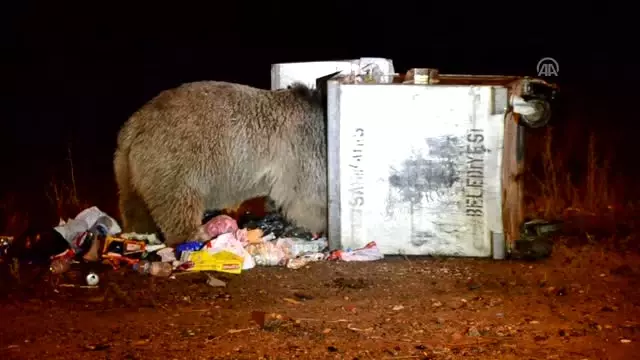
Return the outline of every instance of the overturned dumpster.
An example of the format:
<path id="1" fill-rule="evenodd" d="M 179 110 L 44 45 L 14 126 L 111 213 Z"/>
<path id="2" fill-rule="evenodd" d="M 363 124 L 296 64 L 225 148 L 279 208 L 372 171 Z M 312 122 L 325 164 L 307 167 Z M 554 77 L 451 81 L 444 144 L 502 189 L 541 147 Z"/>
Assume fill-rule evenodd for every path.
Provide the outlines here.
<path id="1" fill-rule="evenodd" d="M 392 60 L 364 59 L 349 61 L 361 67 L 359 73 L 335 66 L 336 71 L 316 83 L 326 89 L 328 117 L 328 185 L 329 220 L 328 238 L 331 249 L 358 248 L 374 240 L 383 254 L 466 256 L 504 258 L 520 235 L 524 219 L 522 171 L 524 156 L 524 130 L 547 125 L 551 115 L 551 104 L 556 92 L 555 86 L 538 79 L 513 76 L 440 75 L 436 69 L 413 69 L 406 74 L 390 74 L 379 69 L 393 70 Z M 277 64 L 272 69 L 272 88 L 284 87 L 295 79 L 308 84 L 319 72 L 297 72 L 287 77 L 288 64 Z M 333 71 L 327 64 L 323 64 L 327 71 Z M 286 78 L 288 83 L 275 81 Z"/>

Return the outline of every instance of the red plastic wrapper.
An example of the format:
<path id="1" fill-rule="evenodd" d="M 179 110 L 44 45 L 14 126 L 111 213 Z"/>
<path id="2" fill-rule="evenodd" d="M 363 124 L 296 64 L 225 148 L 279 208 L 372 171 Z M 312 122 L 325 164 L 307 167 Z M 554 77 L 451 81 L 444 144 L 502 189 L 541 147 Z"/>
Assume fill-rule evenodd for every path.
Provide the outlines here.
<path id="1" fill-rule="evenodd" d="M 219 235 L 231 232 L 234 232 L 238 230 L 238 226 L 236 220 L 229 216 L 225 215 L 218 215 L 210 220 L 202 226 L 205 234 L 208 239 L 212 239 L 218 237 Z"/>

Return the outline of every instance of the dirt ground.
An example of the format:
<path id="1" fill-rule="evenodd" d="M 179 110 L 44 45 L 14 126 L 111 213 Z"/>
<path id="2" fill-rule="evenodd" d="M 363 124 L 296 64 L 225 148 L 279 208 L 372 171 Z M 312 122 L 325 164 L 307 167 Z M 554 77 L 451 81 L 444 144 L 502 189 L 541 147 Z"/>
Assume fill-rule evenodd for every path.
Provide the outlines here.
<path id="1" fill-rule="evenodd" d="M 179 275 L 175 279 L 146 277 L 126 270 L 100 269 L 101 281 L 98 288 L 68 287 L 62 284 L 82 284 L 82 271 L 68 273 L 63 279 L 20 266 L 20 286 L 12 288 L 5 280 L 0 307 L 0 359 L 421 359 L 640 359 L 640 258 L 636 252 L 611 251 L 594 244 L 577 246 L 557 245 L 552 258 L 533 263 L 476 259 L 393 258 L 367 263 L 315 263 L 298 270 L 282 268 L 256 268 L 239 275 L 215 275 L 228 283 L 225 288 L 208 286 L 204 273 Z"/>

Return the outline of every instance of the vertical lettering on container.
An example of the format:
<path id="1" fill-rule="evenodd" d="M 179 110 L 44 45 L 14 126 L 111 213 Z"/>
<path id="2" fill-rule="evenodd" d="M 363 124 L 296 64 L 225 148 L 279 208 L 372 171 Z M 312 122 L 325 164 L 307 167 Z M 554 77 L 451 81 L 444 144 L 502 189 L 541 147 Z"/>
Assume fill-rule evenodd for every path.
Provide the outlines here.
<path id="1" fill-rule="evenodd" d="M 353 143 L 351 156 L 349 166 L 351 170 L 351 179 L 349 187 L 350 199 L 349 203 L 351 207 L 352 223 L 352 230 L 357 230 L 359 231 L 362 226 L 363 207 L 365 203 L 364 184 L 364 165 L 363 161 L 364 137 L 364 129 L 360 128 L 356 128 L 352 136 Z"/>
<path id="2" fill-rule="evenodd" d="M 486 151 L 484 144 L 484 137 L 482 129 L 471 129 L 466 136 L 467 143 L 466 150 L 466 173 L 464 186 L 465 190 L 465 212 L 466 216 L 475 217 L 481 217 L 485 214 L 483 209 L 484 201 L 484 155 Z"/>

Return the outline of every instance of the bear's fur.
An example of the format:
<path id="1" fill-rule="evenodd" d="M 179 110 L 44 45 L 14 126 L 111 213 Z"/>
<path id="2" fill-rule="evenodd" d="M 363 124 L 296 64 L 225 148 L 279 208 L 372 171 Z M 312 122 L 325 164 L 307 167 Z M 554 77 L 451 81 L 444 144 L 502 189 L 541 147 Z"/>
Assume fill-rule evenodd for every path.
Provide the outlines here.
<path id="1" fill-rule="evenodd" d="M 174 246 L 194 237 L 205 210 L 219 209 L 234 206 L 245 200 L 260 196 L 269 196 L 289 220 L 314 232 L 326 231 L 327 196 L 326 127 L 322 98 L 318 92 L 298 84 L 285 90 L 265 90 L 239 84 L 211 81 L 203 81 L 185 84 L 162 92 L 133 114 L 120 130 L 114 161 L 114 169 L 119 190 L 119 202 L 124 231 L 143 233 L 162 232 L 167 246 Z"/>

